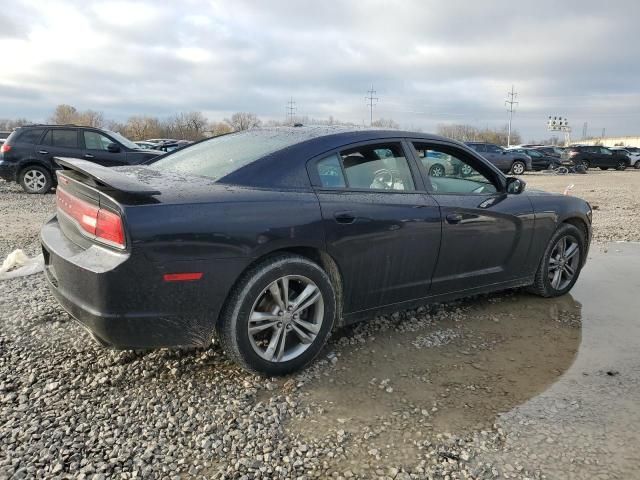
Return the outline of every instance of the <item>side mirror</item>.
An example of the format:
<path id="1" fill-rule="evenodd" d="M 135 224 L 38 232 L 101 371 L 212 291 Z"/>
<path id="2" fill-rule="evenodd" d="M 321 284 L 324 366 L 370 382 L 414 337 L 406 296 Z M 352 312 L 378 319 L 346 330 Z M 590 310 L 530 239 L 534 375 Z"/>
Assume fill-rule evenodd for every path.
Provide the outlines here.
<path id="1" fill-rule="evenodd" d="M 117 144 L 113 143 L 109 143 L 107 146 L 107 151 L 112 153 L 116 153 L 120 152 L 120 148 Z"/>
<path id="2" fill-rule="evenodd" d="M 526 183 L 522 180 L 518 178 L 514 177 L 507 177 L 506 182 L 506 189 L 507 193 L 512 194 L 521 194 L 525 189 Z"/>

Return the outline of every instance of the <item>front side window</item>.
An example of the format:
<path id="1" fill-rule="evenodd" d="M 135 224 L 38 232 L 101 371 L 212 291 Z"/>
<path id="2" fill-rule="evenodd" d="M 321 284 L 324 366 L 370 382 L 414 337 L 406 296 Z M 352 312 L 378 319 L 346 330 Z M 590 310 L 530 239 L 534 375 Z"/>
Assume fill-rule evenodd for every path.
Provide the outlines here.
<path id="1" fill-rule="evenodd" d="M 499 147 L 495 145 L 489 144 L 485 146 L 488 153 L 502 153 L 503 150 Z"/>
<path id="2" fill-rule="evenodd" d="M 447 149 L 431 145 L 414 142 L 414 146 L 417 156 L 424 167 L 428 177 L 428 181 L 434 193 L 463 194 L 479 194 L 496 193 L 497 189 L 489 177 L 473 168 L 463 153 L 459 153 L 452 149 Z"/>
<path id="3" fill-rule="evenodd" d="M 78 136 L 76 130 L 58 129 L 52 129 L 47 136 L 50 138 L 50 144 L 55 147 L 66 148 L 78 148 Z"/>
<path id="4" fill-rule="evenodd" d="M 408 162 L 399 143 L 387 144 L 366 145 L 343 151 L 340 154 L 349 188 L 379 190 L 412 191 L 415 187 Z"/>
<path id="5" fill-rule="evenodd" d="M 85 144 L 86 149 L 107 151 L 109 143 L 110 144 L 114 142 L 107 137 L 96 132 L 88 131 L 83 132 Z"/>

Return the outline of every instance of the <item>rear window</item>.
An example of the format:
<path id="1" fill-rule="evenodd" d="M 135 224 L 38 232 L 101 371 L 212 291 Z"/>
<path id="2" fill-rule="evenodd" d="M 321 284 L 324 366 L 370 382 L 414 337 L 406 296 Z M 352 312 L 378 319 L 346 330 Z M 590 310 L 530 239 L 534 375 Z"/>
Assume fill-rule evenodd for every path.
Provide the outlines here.
<path id="1" fill-rule="evenodd" d="M 160 171 L 168 170 L 186 174 L 191 174 L 203 176 L 215 179 L 219 179 L 258 159 L 299 142 L 301 137 L 294 135 L 290 135 L 284 132 L 253 130 L 216 137 L 193 145 L 161 158 L 153 163 L 150 167 Z"/>
<path id="2" fill-rule="evenodd" d="M 30 129 L 19 131 L 16 141 L 34 144 L 38 143 L 44 132 L 44 128 L 39 128 L 35 129 Z"/>
<path id="3" fill-rule="evenodd" d="M 78 136 L 76 130 L 68 129 L 52 129 L 47 132 L 41 144 L 64 148 L 78 148 Z"/>

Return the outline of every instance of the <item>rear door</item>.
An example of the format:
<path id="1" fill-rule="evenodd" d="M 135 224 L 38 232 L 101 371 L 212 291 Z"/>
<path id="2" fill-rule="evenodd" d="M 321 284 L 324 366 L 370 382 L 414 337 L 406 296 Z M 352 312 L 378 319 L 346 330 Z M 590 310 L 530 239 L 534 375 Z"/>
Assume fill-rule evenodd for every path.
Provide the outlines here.
<path id="1" fill-rule="evenodd" d="M 496 167 L 505 172 L 510 170 L 511 166 L 510 156 L 506 155 L 503 149 L 493 144 L 487 144 L 486 148 L 489 161 L 495 165 Z"/>
<path id="2" fill-rule="evenodd" d="M 427 190 L 440 206 L 442 219 L 442 239 L 439 257 L 433 276 L 431 290 L 433 294 L 446 294 L 509 282 L 524 277 L 534 269 L 533 262 L 528 256 L 534 225 L 533 209 L 529 198 L 522 194 L 507 194 L 504 190 L 503 177 L 467 151 L 455 145 L 437 142 L 414 140 L 413 145 L 419 158 L 421 151 L 429 150 L 450 156 L 453 167 L 444 177 L 431 177 L 426 169 L 421 168 Z"/>
<path id="3" fill-rule="evenodd" d="M 83 142 L 83 158 L 90 161 L 109 167 L 126 165 L 126 153 L 119 144 L 109 137 L 96 131 L 84 130 L 81 135 Z M 108 150 L 108 146 L 112 144 L 120 149 L 116 152 Z"/>
<path id="4" fill-rule="evenodd" d="M 598 166 L 610 167 L 614 167 L 613 168 L 617 167 L 617 159 L 613 152 L 607 148 L 602 147 L 598 147 L 600 161 L 601 165 Z"/>
<path id="5" fill-rule="evenodd" d="M 431 279 L 440 247 L 441 224 L 439 207 L 434 200 L 426 195 L 416 166 L 406 152 L 406 146 L 401 139 L 360 144 L 326 154 L 309 162 L 309 172 L 320 202 L 328 252 L 338 263 L 344 282 L 344 313 L 349 313 L 424 297 L 429 294 Z"/>
<path id="6" fill-rule="evenodd" d="M 73 128 L 50 128 L 40 141 L 40 144 L 36 146 L 35 151 L 36 156 L 40 159 L 51 164 L 55 168 L 53 164 L 53 157 L 63 157 L 82 158 L 82 151 L 80 147 L 78 135 L 78 130 Z"/>

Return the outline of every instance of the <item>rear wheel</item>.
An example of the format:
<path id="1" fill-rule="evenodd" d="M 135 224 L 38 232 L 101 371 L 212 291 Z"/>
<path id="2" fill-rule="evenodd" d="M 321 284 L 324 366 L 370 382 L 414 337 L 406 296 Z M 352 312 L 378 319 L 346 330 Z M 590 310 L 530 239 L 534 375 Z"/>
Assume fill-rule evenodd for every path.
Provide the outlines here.
<path id="1" fill-rule="evenodd" d="M 51 174 L 49 170 L 41 166 L 34 165 L 25 167 L 19 174 L 19 183 L 26 192 L 32 194 L 46 194 L 51 188 L 53 183 Z"/>
<path id="2" fill-rule="evenodd" d="M 285 254 L 272 257 L 250 269 L 242 278 L 231 294 L 217 326 L 218 337 L 226 354 L 243 368 L 264 375 L 283 375 L 301 369 L 316 357 L 326 342 L 334 324 L 336 305 L 334 290 L 328 276 L 318 265 L 303 257 Z"/>
<path id="3" fill-rule="evenodd" d="M 512 165 L 511 172 L 516 175 L 522 175 L 525 171 L 527 166 L 523 163 L 525 162 L 518 161 L 514 161 Z"/>
<path id="4" fill-rule="evenodd" d="M 582 164 L 585 169 L 589 169 L 590 168 L 590 164 L 588 160 L 584 160 L 583 159 Z"/>
<path id="5" fill-rule="evenodd" d="M 577 280 L 583 263 L 583 259 L 586 251 L 586 240 L 582 231 L 574 225 L 568 224 L 562 224 L 552 236 L 540 262 L 535 278 L 534 284 L 530 287 L 530 291 L 544 297 L 553 297 L 563 295 L 571 289 Z"/>

